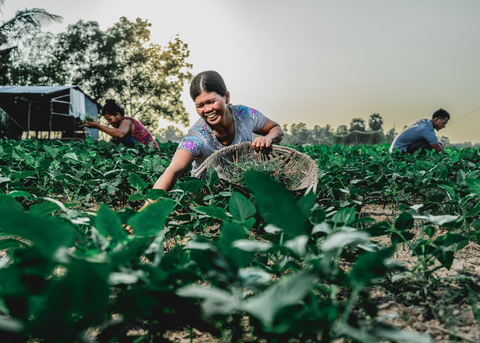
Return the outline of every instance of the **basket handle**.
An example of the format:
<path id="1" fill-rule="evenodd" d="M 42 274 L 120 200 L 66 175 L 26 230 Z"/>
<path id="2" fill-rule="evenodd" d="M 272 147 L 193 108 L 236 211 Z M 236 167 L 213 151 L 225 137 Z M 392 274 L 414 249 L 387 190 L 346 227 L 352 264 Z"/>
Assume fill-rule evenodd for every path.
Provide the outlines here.
<path id="1" fill-rule="evenodd" d="M 206 169 L 206 167 L 204 166 L 199 167 L 194 173 L 193 171 L 192 175 L 193 177 L 200 178 L 200 177 Z"/>
<path id="2" fill-rule="evenodd" d="M 317 183 L 314 183 L 310 185 L 307 189 L 305 193 L 305 195 L 309 193 L 310 191 L 314 191 L 312 192 L 316 193 L 317 187 Z"/>

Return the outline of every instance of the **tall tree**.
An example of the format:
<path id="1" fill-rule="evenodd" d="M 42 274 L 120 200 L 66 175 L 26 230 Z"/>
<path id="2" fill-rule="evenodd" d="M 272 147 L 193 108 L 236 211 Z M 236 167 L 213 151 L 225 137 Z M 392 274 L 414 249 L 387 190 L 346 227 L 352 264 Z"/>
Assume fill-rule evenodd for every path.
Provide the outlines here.
<path id="1" fill-rule="evenodd" d="M 361 118 L 353 118 L 350 124 L 350 127 L 349 131 L 351 132 L 356 131 L 364 132 L 366 127 L 365 124 L 365 120 Z"/>
<path id="2" fill-rule="evenodd" d="M 348 133 L 348 127 L 345 125 L 339 125 L 336 130 L 335 134 L 341 136 L 347 135 Z"/>
<path id="3" fill-rule="evenodd" d="M 130 115 L 135 116 L 151 128 L 155 128 L 159 118 L 163 118 L 181 123 L 185 126 L 189 123 L 188 115 L 180 98 L 184 83 L 193 77 L 189 71 L 193 66 L 185 61 L 189 56 L 188 46 L 177 37 L 165 47 L 154 44 L 146 45 L 150 39 L 150 30 L 151 24 L 138 18 L 135 22 L 131 22 L 124 17 L 106 32 L 113 37 L 121 37 L 120 41 L 115 45 L 118 63 L 123 72 L 117 81 L 116 86 L 109 89 L 108 96 L 116 98 L 123 104 Z"/>
<path id="4" fill-rule="evenodd" d="M 101 103 L 105 100 L 110 89 L 118 86 L 125 70 L 119 60 L 116 45 L 121 43 L 122 37 L 119 35 L 114 36 L 108 34 L 100 29 L 99 24 L 91 21 L 87 22 L 81 20 L 73 25 L 69 25 L 66 31 L 57 35 L 57 40 L 53 54 L 52 63 L 54 70 L 49 70 L 48 74 L 55 78 L 54 82 L 60 84 L 63 82 L 74 84 L 79 86 L 87 93 Z"/>
<path id="5" fill-rule="evenodd" d="M 49 13 L 44 9 L 36 8 L 31 9 L 26 9 L 22 11 L 17 11 L 12 19 L 9 20 L 0 24 L 0 46 L 8 42 L 8 34 L 16 28 L 21 27 L 32 27 L 39 28 L 54 22 L 60 23 L 63 19 L 63 17 Z M 0 0 L 0 7 L 4 5 L 4 0 Z"/>
<path id="6" fill-rule="evenodd" d="M 1 84 L 22 85 L 46 85 L 65 84 L 65 80 L 60 77 L 64 74 L 65 67 L 54 62 L 52 54 L 55 48 L 55 35 L 48 32 L 43 32 L 36 28 L 27 29 L 19 27 L 11 37 L 11 41 L 18 46 L 18 50 L 10 57 L 9 69 Z"/>
<path id="7" fill-rule="evenodd" d="M 0 72 L 0 85 L 6 84 L 10 80 L 7 76 L 10 68 L 12 52 L 17 50 L 17 47 L 14 43 L 16 37 L 11 38 L 20 32 L 27 32 L 30 30 L 37 30 L 53 22 L 61 23 L 63 19 L 61 16 L 55 15 L 50 13 L 44 9 L 34 8 L 16 12 L 13 18 L 5 22 L 0 22 L 0 61 L 1 65 Z M 1 12 L 1 8 L 4 4 L 5 0 L 0 0 L 0 14 Z"/>
<path id="8" fill-rule="evenodd" d="M 312 135 L 311 131 L 307 129 L 306 123 L 302 123 L 296 124 L 295 123 L 291 125 L 290 132 L 294 139 L 294 144 L 300 144 L 300 145 L 308 143 L 312 143 Z"/>
<path id="9" fill-rule="evenodd" d="M 380 114 L 375 113 L 370 115 L 368 123 L 369 124 L 369 128 L 374 131 L 381 130 L 382 128 L 383 123 L 383 119 L 380 115 Z"/>
<path id="10" fill-rule="evenodd" d="M 312 136 L 313 140 L 312 143 L 324 145 L 331 145 L 330 125 L 326 124 L 328 125 L 325 127 L 320 127 L 319 125 L 315 125 L 312 131 Z"/>
<path id="11" fill-rule="evenodd" d="M 395 133 L 395 128 L 391 128 L 385 135 L 386 141 L 388 144 L 392 144 L 394 140 L 398 133 L 396 131 Z"/>

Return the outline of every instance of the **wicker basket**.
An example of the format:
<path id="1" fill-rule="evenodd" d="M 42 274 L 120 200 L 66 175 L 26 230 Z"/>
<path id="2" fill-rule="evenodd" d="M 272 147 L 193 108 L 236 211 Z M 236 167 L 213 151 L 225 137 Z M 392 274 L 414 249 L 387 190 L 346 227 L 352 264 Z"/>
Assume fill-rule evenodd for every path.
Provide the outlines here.
<path id="1" fill-rule="evenodd" d="M 316 192 L 319 176 L 318 165 L 311 157 L 294 149 L 282 146 L 272 145 L 272 149 L 268 152 L 255 153 L 251 146 L 250 141 L 230 146 L 217 151 L 207 158 L 191 175 L 198 178 L 204 178 L 207 170 L 211 167 L 215 169 L 222 180 L 230 181 L 224 173 L 224 168 L 228 165 L 230 161 L 235 163 L 239 161 L 239 157 L 247 155 L 249 159 L 254 159 L 258 161 L 263 161 L 266 163 L 274 158 L 280 162 L 283 171 L 286 175 L 290 174 L 300 179 L 299 185 L 289 190 L 296 191 L 307 189 L 305 193 L 312 191 Z"/>

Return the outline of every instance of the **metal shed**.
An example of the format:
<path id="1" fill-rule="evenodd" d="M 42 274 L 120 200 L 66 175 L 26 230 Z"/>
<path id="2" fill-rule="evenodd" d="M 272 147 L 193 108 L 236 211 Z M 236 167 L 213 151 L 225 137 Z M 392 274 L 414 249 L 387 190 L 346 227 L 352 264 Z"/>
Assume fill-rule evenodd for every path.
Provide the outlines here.
<path id="1" fill-rule="evenodd" d="M 17 139 L 22 137 L 27 138 L 34 137 L 38 139 L 54 139 L 67 140 L 74 139 L 78 140 L 85 139 L 87 135 L 96 141 L 98 137 L 98 130 L 83 127 L 82 121 L 86 113 L 98 120 L 100 105 L 86 94 L 77 86 L 2 86 L 0 90 L 0 108 L 4 110 L 8 116 L 9 129 L 3 131 L 8 137 Z"/>

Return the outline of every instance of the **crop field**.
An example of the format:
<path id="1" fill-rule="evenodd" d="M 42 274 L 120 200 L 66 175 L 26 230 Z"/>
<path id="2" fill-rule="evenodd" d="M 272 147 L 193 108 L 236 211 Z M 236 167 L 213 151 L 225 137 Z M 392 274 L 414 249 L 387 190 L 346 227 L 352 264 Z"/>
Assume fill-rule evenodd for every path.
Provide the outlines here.
<path id="1" fill-rule="evenodd" d="M 317 160 L 320 172 L 317 193 L 292 192 L 262 172 L 250 171 L 243 175 L 243 187 L 221 182 L 212 168 L 203 180 L 184 176 L 169 193 L 151 187 L 168 166 L 177 146 L 172 143 L 160 144 L 160 153 L 152 147 L 127 148 L 100 141 L 71 142 L 0 139 L 0 342 L 366 342 L 478 342 L 480 321 L 480 170 L 479 150 L 446 148 L 447 154 L 408 155 L 390 154 L 387 146 L 308 146 L 295 148 Z M 142 211 L 138 211 L 146 199 L 159 200 Z M 133 235 L 124 229 L 129 224 Z"/>

